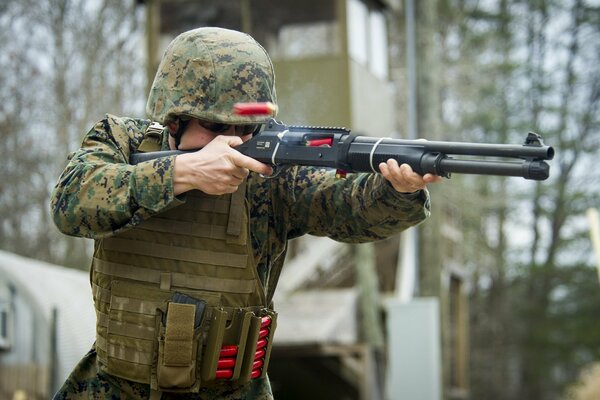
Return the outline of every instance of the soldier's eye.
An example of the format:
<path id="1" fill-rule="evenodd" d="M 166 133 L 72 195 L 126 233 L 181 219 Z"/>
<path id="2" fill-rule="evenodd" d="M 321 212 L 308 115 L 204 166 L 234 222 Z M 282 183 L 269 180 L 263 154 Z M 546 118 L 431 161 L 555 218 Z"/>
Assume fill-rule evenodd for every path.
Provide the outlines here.
<path id="1" fill-rule="evenodd" d="M 220 134 L 226 132 L 233 126 L 234 126 L 235 134 L 239 136 L 243 136 L 254 133 L 260 128 L 260 124 L 240 125 L 232 125 L 228 124 L 211 122 L 205 121 L 199 121 L 199 125 L 208 130 L 214 133 Z"/>

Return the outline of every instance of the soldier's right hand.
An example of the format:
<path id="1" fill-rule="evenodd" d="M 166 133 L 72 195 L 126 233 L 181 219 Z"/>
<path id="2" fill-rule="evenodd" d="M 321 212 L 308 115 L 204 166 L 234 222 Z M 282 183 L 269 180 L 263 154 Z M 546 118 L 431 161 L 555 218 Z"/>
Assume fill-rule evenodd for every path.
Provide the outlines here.
<path id="1" fill-rule="evenodd" d="M 270 166 L 253 159 L 242 154 L 233 148 L 243 143 L 242 138 L 235 136 L 221 136 L 216 137 L 201 150 L 176 156 L 175 161 L 174 191 L 176 195 L 195 189 L 211 195 L 219 195 L 235 192 L 240 184 L 245 180 L 251 170 L 264 175 L 271 175 L 273 171 Z"/>

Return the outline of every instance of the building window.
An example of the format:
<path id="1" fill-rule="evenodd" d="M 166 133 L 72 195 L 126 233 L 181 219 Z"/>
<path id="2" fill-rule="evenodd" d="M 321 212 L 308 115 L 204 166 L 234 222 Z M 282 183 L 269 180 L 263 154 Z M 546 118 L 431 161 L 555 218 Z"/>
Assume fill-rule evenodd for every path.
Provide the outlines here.
<path id="1" fill-rule="evenodd" d="M 348 44 L 348 51 L 351 58 L 363 65 L 367 65 L 369 55 L 367 38 L 368 32 L 368 10 L 366 5 L 360 0 L 348 0 L 347 6 Z"/>
<path id="2" fill-rule="evenodd" d="M 315 22 L 291 24 L 280 27 L 277 43 L 270 46 L 270 54 L 275 59 L 293 59 L 336 55 L 340 53 L 339 45 L 338 30 L 337 24 L 333 21 L 319 21 Z"/>
<path id="3" fill-rule="evenodd" d="M 367 67 L 371 73 L 380 79 L 385 80 L 388 78 L 388 46 L 386 22 L 384 14 L 381 10 L 373 9 L 369 9 L 365 3 L 359 0 L 348 0 L 347 4 L 348 48 L 348 52 L 351 58 L 358 63 Z"/>

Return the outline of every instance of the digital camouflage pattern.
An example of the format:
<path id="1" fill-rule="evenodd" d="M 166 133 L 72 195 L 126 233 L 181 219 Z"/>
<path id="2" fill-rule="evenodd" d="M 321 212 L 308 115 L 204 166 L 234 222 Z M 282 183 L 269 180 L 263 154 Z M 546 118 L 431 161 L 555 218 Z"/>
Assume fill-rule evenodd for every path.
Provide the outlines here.
<path id="1" fill-rule="evenodd" d="M 429 214 L 429 197 L 425 191 L 409 194 L 399 194 L 380 174 L 350 174 L 347 179 L 336 179 L 334 171 L 310 167 L 293 167 L 278 177 L 267 180 L 252 172 L 248 179 L 247 198 L 250 205 L 250 226 L 253 250 L 260 278 L 272 296 L 285 256 L 287 240 L 306 234 L 331 237 L 336 240 L 351 243 L 379 240 L 399 232 L 424 220 Z M 156 214 L 185 202 L 185 197 L 175 198 L 173 191 L 174 157 L 146 161 L 134 166 L 128 164 L 129 155 L 136 150 L 150 121 L 108 115 L 105 119 L 96 124 L 85 137 L 81 148 L 70 155 L 70 161 L 60 178 L 52 194 L 51 209 L 55 224 L 64 234 L 95 239 L 101 239 L 137 225 Z M 118 393 L 120 383 L 110 377 L 97 373 L 96 353 L 92 352 L 82 360 L 58 395 L 58 399 L 88 398 L 87 389 L 104 393 Z M 246 398 L 271 399 L 269 383 L 265 379 L 260 387 L 252 386 L 252 394 L 245 395 L 239 390 L 226 394 L 229 399 Z M 134 394 L 126 398 L 147 399 L 148 386 L 129 382 L 127 386 Z M 167 149 L 167 134 L 165 130 L 162 148 Z"/>
<path id="2" fill-rule="evenodd" d="M 155 120 L 165 124 L 179 116 L 187 116 L 210 121 L 234 124 L 245 124 L 265 120 L 265 116 L 239 116 L 230 112 L 236 102 L 269 102 L 276 104 L 273 65 L 265 50 L 251 36 L 237 31 L 207 27 L 193 30 L 183 33 L 173 40 L 166 50 L 160 64 L 151 89 L 147 104 L 147 113 Z"/>
<path id="3" fill-rule="evenodd" d="M 249 174 L 247 197 L 250 207 L 252 245 L 259 264 L 259 273 L 264 284 L 268 281 L 268 261 L 275 270 L 283 261 L 287 240 L 307 234 L 329 237 L 342 242 L 357 243 L 384 239 L 424 220 L 429 214 L 429 197 L 425 191 L 409 194 L 397 193 L 380 174 L 349 174 L 347 179 L 336 179 L 334 171 L 311 167 L 292 167 L 276 178 L 266 179 L 254 173 Z M 52 214 L 56 225 L 63 233 L 74 236 L 98 239 L 115 234 L 139 224 L 153 215 L 180 204 L 183 200 L 174 196 L 173 179 L 174 156 L 147 161 L 134 165 L 128 165 L 129 154 L 138 148 L 150 120 L 124 118 L 108 115 L 105 119 L 96 124 L 85 137 L 81 148 L 70 155 L 70 161 L 54 188 L 51 201 Z M 163 139 L 162 149 L 168 149 L 166 130 Z"/>
<path id="4" fill-rule="evenodd" d="M 420 222 L 429 215 L 429 199 L 425 190 L 414 194 L 398 194 L 379 174 L 354 174 L 343 180 L 337 180 L 333 171 L 307 167 L 292 167 L 276 178 L 266 179 L 252 172 L 248 179 L 246 196 L 250 209 L 251 242 L 259 276 L 271 299 L 285 256 L 287 240 L 306 234 L 326 236 L 345 242 L 361 242 L 382 239 Z M 51 207 L 55 224 L 65 234 L 99 240 L 136 226 L 152 216 L 182 204 L 186 196 L 175 197 L 173 192 L 174 156 L 130 165 L 128 156 L 138 148 L 151 121 L 107 115 L 105 119 L 96 124 L 85 137 L 81 148 L 73 153 L 52 194 Z M 243 33 L 217 28 L 201 28 L 181 34 L 170 44 L 161 62 L 148 99 L 147 112 L 155 120 L 166 124 L 184 116 L 225 123 L 240 124 L 262 121 L 264 117 L 235 116 L 231 111 L 235 102 L 276 102 L 273 66 L 266 52 L 254 39 Z M 149 386 L 116 378 L 100 371 L 95 350 L 93 348 L 81 361 L 56 395 L 55 399 L 146 399 L 150 397 Z M 258 379 L 245 386 L 204 390 L 198 394 L 163 394 L 164 399 L 178 398 L 272 399 L 268 379 Z M 162 149 L 167 149 L 167 132 L 163 131 Z"/>

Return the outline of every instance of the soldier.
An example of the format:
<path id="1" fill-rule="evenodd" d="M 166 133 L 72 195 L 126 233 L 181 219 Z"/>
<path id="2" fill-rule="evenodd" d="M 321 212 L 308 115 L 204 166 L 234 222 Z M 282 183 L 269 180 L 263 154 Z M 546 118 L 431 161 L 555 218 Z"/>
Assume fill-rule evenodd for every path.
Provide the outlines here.
<path id="1" fill-rule="evenodd" d="M 311 167 L 295 167 L 270 180 L 271 167 L 239 153 L 233 148 L 252 137 L 263 117 L 233 115 L 232 109 L 235 102 L 276 102 L 273 66 L 265 50 L 252 37 L 239 32 L 215 28 L 200 28 L 180 34 L 167 48 L 156 75 L 147 104 L 147 113 L 166 128 L 158 127 L 149 120 L 107 116 L 88 132 L 80 149 L 73 153 L 53 192 L 51 206 L 55 224 L 65 234 L 95 239 L 95 246 L 91 269 L 91 285 L 97 316 L 97 339 L 54 398 L 59 399 L 144 399 L 273 398 L 266 372 L 277 316 L 270 304 L 285 256 L 287 240 L 306 234 L 325 236 L 345 242 L 377 241 L 423 221 L 429 215 L 429 200 L 425 185 L 440 179 L 432 175 L 419 176 L 407 165 L 398 166 L 394 159 L 380 165 L 381 174 L 352 174 L 340 181 L 333 172 Z M 201 150 L 131 165 L 127 162 L 132 152 L 164 149 Z"/>

